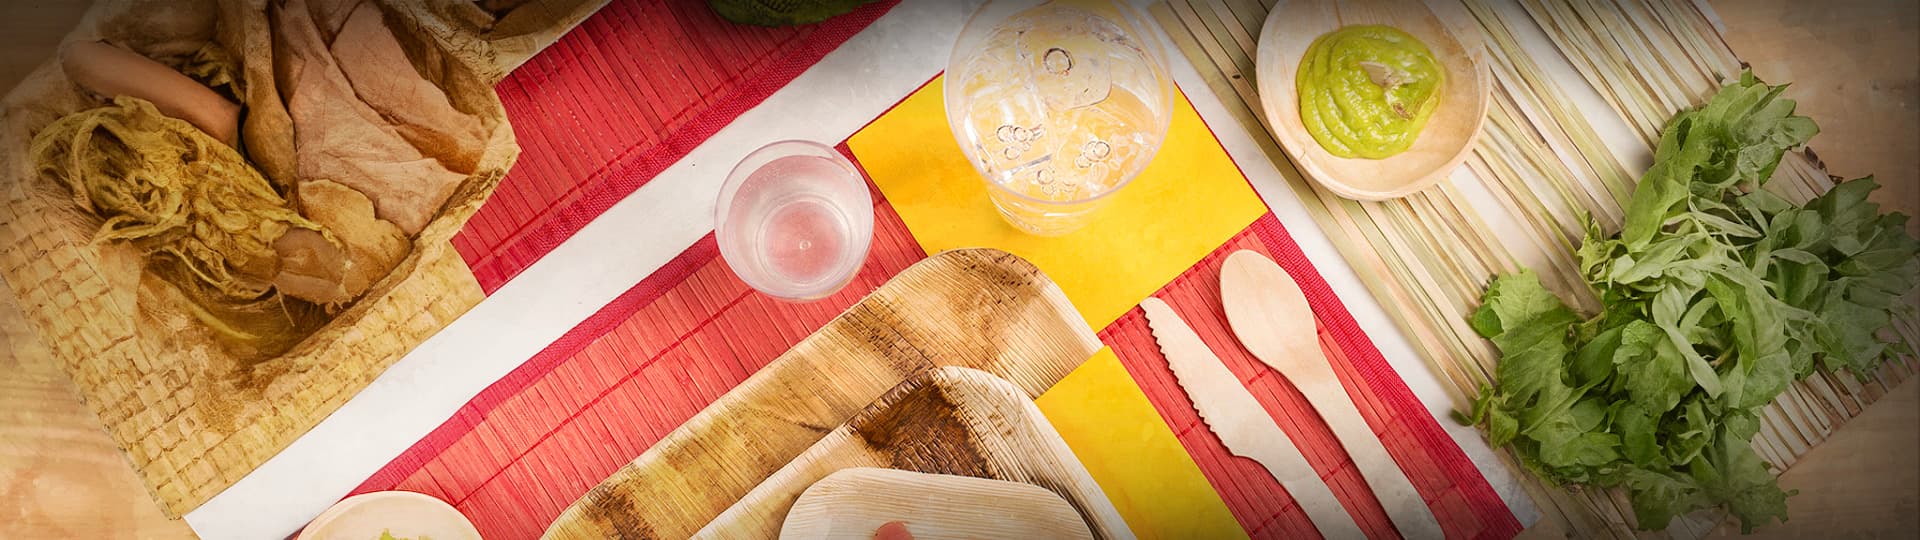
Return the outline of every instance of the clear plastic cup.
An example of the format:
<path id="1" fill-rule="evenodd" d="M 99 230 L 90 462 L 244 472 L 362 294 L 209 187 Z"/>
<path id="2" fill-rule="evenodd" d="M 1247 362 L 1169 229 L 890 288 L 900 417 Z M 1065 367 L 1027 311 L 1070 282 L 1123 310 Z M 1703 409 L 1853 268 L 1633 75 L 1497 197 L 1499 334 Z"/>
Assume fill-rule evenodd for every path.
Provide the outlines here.
<path id="1" fill-rule="evenodd" d="M 787 140 L 770 144 L 747 155 L 729 174 L 716 203 L 716 239 L 723 259 L 739 278 L 756 290 L 783 300 L 800 302 L 815 300 L 832 294 L 846 285 L 862 266 L 870 247 L 873 231 L 873 205 L 868 186 L 854 165 L 832 148 L 808 141 Z"/>
<path id="2" fill-rule="evenodd" d="M 1140 173 L 1160 148 L 1170 124 L 1174 89 L 1157 40 L 1146 17 L 1124 2 L 1109 0 L 989 0 L 971 16 L 952 50 L 943 84 L 946 116 L 963 151 L 987 183 L 991 200 L 1010 225 L 1043 237 L 1067 234 L 1085 225 L 1096 208 Z"/>

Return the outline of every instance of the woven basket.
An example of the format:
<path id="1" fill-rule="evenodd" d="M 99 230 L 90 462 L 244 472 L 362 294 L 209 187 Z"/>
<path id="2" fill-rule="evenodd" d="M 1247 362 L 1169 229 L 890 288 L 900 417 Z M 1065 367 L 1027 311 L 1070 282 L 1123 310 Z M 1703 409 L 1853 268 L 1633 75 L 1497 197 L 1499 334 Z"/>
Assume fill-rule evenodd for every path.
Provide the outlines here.
<path id="1" fill-rule="evenodd" d="M 0 270 L 37 330 L 169 516 L 181 516 L 244 476 L 344 403 L 401 356 L 479 301 L 481 290 L 448 242 L 497 185 L 519 152 L 490 78 L 465 67 L 471 59 L 422 40 L 419 25 L 394 6 L 406 0 L 383 0 L 389 22 L 402 42 L 438 50 L 458 60 L 430 75 L 463 109 L 480 112 L 490 133 L 477 172 L 460 185 L 435 219 L 415 238 L 412 253 L 364 296 L 286 354 L 261 361 L 241 361 L 196 334 L 199 327 L 186 313 L 144 291 L 140 256 L 122 244 L 90 242 L 99 220 L 78 208 L 56 181 L 36 175 L 27 150 L 33 133 L 63 115 L 98 105 L 67 80 L 54 60 L 43 64 L 0 103 Z M 265 38 L 265 0 L 180 2 L 169 0 L 100 0 L 65 41 L 107 39 L 155 57 L 189 52 L 215 37 L 244 62 L 259 62 L 268 52 L 247 42 Z"/>

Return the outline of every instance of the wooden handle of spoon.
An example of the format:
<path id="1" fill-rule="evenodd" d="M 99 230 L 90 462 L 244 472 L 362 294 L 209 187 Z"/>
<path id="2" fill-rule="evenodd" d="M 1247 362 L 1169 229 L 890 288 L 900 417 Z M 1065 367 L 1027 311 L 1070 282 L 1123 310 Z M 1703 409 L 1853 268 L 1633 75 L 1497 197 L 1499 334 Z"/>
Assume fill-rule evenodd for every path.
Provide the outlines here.
<path id="1" fill-rule="evenodd" d="M 1430 509 L 1358 410 L 1322 354 L 1318 359 L 1306 358 L 1282 372 L 1305 396 L 1329 426 L 1403 537 L 1410 539 L 1439 539 L 1445 537 Z M 1317 365 L 1321 369 L 1304 369 L 1310 365 Z"/>

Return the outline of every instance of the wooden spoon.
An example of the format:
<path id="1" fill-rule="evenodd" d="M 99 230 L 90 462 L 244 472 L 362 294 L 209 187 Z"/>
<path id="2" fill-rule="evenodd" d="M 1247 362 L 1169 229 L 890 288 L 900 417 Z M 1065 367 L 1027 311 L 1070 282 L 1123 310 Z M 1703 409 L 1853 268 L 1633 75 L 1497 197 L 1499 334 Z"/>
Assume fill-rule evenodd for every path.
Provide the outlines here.
<path id="1" fill-rule="evenodd" d="M 1256 83 L 1270 132 L 1299 169 L 1335 195 L 1360 200 L 1384 200 L 1406 196 L 1438 182 L 1462 163 L 1474 145 L 1486 117 L 1492 81 L 1478 35 L 1458 35 L 1419 0 L 1281 0 L 1273 6 L 1263 28 L 1256 54 Z M 1397 155 L 1379 160 L 1337 157 L 1323 149 L 1301 123 L 1296 78 L 1299 64 L 1309 45 L 1319 36 L 1348 25 L 1383 24 L 1403 30 L 1426 44 L 1444 70 L 1446 80 L 1435 111 L 1411 148 Z"/>
<path id="2" fill-rule="evenodd" d="M 1432 512 L 1352 402 L 1321 349 L 1314 314 L 1302 291 L 1285 270 L 1263 255 L 1242 249 L 1229 256 L 1221 269 L 1221 297 L 1231 328 L 1243 345 L 1259 360 L 1278 371 L 1300 390 L 1329 426 L 1403 537 L 1411 539 L 1445 538 Z"/>

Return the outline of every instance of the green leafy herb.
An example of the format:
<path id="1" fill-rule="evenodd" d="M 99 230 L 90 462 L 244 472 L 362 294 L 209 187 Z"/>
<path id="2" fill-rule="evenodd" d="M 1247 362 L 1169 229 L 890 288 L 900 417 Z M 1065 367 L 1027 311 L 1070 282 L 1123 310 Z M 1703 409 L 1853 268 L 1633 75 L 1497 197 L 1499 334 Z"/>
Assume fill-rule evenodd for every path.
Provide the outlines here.
<path id="1" fill-rule="evenodd" d="M 1552 482 L 1627 488 L 1640 528 L 1663 529 L 1675 515 L 1721 506 L 1742 520 L 1743 531 L 1786 516 L 1786 496 L 1750 444 L 1759 427 L 1758 409 L 1819 367 L 1865 374 L 1887 359 L 1913 352 L 1885 332 L 1895 315 L 1915 309 L 1905 298 L 1920 281 L 1920 243 L 1905 232 L 1903 214 L 1883 214 L 1865 198 L 1877 186 L 1870 177 L 1840 183 L 1826 194 L 1798 207 L 1762 188 L 1786 151 L 1804 143 L 1818 131 L 1813 121 L 1793 114 L 1795 103 L 1747 73 L 1697 109 L 1680 113 L 1665 127 L 1650 167 L 1629 202 L 1623 230 L 1609 237 L 1591 223 L 1578 256 L 1585 279 L 1605 308 L 1588 317 L 1571 310 L 1529 271 L 1495 278 L 1470 323 L 1504 355 L 1496 370 L 1497 386 L 1484 390 L 1466 420 L 1483 426 L 1494 445 L 1512 445 L 1526 468 Z"/>

